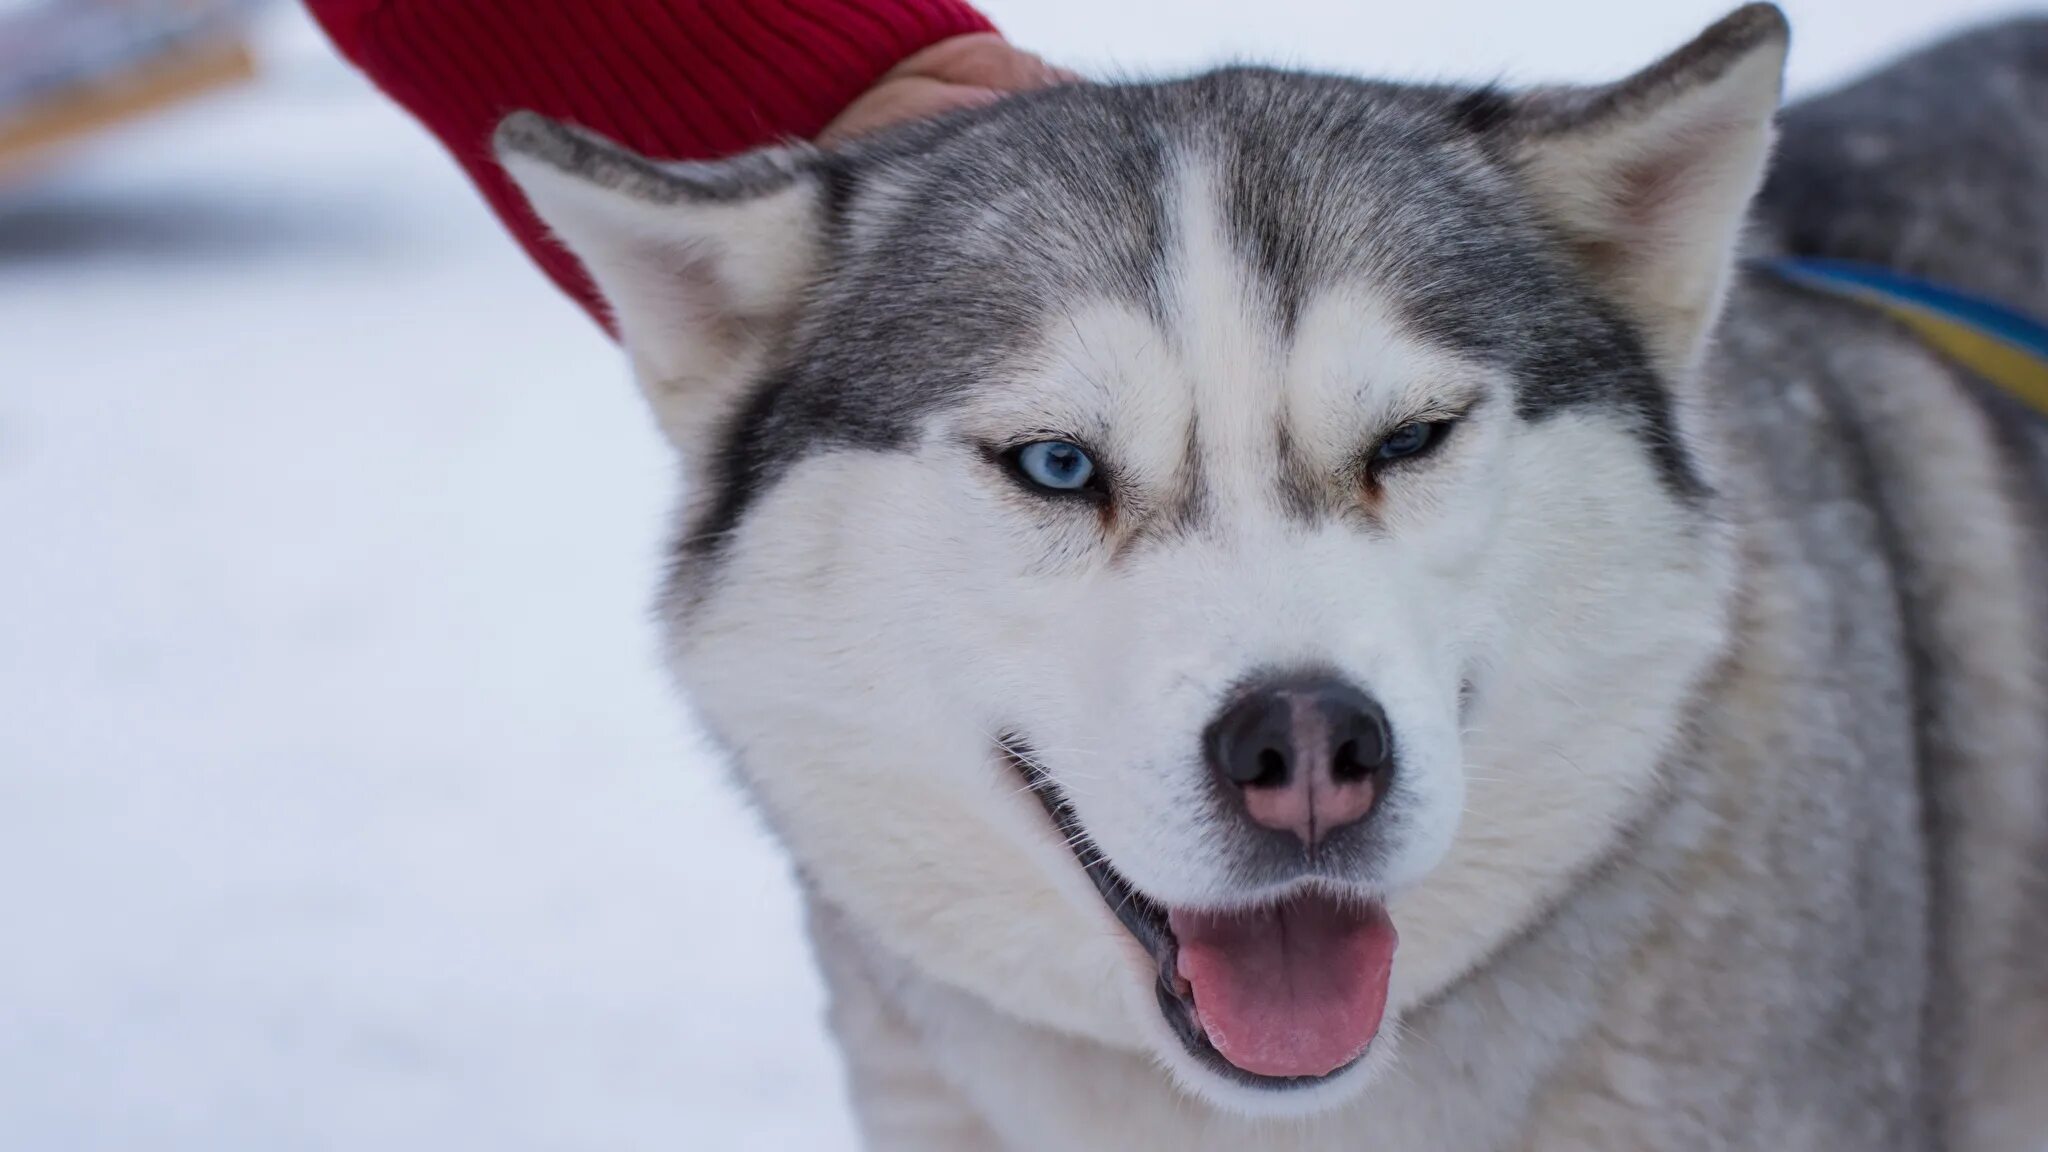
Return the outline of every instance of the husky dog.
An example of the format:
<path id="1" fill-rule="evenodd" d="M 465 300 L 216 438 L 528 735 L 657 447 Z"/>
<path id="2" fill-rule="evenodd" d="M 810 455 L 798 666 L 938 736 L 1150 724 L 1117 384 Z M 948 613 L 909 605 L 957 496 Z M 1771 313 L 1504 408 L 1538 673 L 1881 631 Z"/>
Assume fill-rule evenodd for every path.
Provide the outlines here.
<path id="1" fill-rule="evenodd" d="M 2048 1133 L 2048 435 L 1882 318 L 1739 270 L 1740 237 L 1769 155 L 1789 33 L 1777 8 L 1751 5 L 1647 70 L 1611 86 L 1501 93 L 1236 68 L 1165 84 L 1062 86 L 829 152 L 795 144 L 715 164 L 655 164 L 536 116 L 513 116 L 496 143 L 509 172 L 602 288 L 654 411 L 686 463 L 686 506 L 663 611 L 679 681 L 798 865 L 866 1140 L 880 1150 L 1931 1150 L 2038 1152 Z M 1982 69 L 2037 111 L 2048 86 L 2040 28 L 2013 27 L 2035 47 Z M 2039 290 L 2041 231 L 1983 254 Z M 1789 189 L 1763 244 L 1795 248 L 1811 204 Z M 2040 229 L 2048 181 L 2006 196 Z"/>

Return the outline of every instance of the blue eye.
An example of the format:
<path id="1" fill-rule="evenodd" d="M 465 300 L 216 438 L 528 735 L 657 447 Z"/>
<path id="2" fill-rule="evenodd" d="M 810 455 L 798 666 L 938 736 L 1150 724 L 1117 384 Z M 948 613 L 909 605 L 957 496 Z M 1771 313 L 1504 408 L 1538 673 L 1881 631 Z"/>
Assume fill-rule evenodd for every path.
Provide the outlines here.
<path id="1" fill-rule="evenodd" d="M 1400 426 L 1382 440 L 1374 453 L 1373 463 L 1384 463 L 1419 455 L 1433 448 L 1450 425 L 1451 421 L 1417 421 Z"/>
<path id="2" fill-rule="evenodd" d="M 1081 447 L 1067 441 L 1045 440 L 1026 444 L 1015 450 L 1012 457 L 1016 470 L 1031 483 L 1045 489 L 1056 491 L 1079 491 L 1089 487 L 1095 475 L 1095 463 Z"/>

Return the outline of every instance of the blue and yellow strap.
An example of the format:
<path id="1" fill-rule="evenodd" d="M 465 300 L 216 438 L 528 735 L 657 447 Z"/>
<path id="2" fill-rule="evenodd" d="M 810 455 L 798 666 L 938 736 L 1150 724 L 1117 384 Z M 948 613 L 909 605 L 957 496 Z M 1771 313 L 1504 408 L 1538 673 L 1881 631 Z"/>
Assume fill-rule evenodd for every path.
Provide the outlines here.
<path id="1" fill-rule="evenodd" d="M 1874 307 L 1899 321 L 1944 355 L 2015 396 L 2042 414 L 2048 415 L 2048 325 L 1996 302 L 1873 265 L 1820 258 L 1782 258 L 1764 262 L 1762 266 L 1790 282 Z"/>

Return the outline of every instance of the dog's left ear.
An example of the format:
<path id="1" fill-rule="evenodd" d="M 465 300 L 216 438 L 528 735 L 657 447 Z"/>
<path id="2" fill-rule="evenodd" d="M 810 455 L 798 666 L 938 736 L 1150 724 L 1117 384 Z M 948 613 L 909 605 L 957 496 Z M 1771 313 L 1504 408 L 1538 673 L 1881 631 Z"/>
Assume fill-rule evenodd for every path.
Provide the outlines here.
<path id="1" fill-rule="evenodd" d="M 817 151 L 805 145 L 768 149 L 718 163 L 656 163 L 595 135 L 530 113 L 514 113 L 501 124 L 494 139 L 497 156 L 542 221 L 581 262 L 602 294 L 663 431 L 687 453 L 703 450 L 708 432 L 764 367 L 782 338 L 817 259 L 823 209 Z"/>
<path id="2" fill-rule="evenodd" d="M 1741 8 L 1671 55 L 1626 80 L 1602 87 L 1535 91 L 1512 104 L 1495 128 L 1543 209 L 1605 291 L 1642 327 L 1660 370 L 1679 378 L 1694 370 L 1706 336 L 1717 319 L 1749 204 L 1760 185 L 1774 136 L 1773 117 L 1780 101 L 1790 28 L 1778 7 L 1763 2 Z"/>

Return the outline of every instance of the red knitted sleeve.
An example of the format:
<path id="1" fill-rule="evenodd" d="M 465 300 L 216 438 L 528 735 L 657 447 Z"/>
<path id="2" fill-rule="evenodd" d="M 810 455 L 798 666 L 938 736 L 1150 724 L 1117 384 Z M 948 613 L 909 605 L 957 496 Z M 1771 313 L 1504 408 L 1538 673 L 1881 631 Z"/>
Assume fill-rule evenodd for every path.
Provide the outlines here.
<path id="1" fill-rule="evenodd" d="M 896 64 L 925 47 L 957 35 L 992 30 L 987 19 L 957 0 L 495 0 L 307 0 L 307 5 L 343 54 L 441 139 L 534 260 L 602 323 L 610 326 L 595 290 L 573 257 L 550 239 L 489 153 L 490 134 L 505 113 L 523 108 L 578 123 L 648 155 L 670 159 L 713 159 L 792 136 L 810 138 Z"/>

